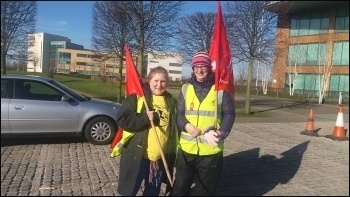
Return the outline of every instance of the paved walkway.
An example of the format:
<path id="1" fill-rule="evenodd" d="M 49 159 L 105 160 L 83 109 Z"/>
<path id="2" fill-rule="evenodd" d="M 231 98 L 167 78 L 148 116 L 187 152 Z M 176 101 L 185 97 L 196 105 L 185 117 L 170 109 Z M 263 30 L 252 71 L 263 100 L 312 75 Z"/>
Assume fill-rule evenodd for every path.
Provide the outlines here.
<path id="1" fill-rule="evenodd" d="M 337 117 L 338 106 L 316 106 L 304 104 L 297 105 L 272 101 L 273 105 L 267 105 L 264 99 L 257 99 L 254 103 L 252 112 L 267 110 L 271 116 L 259 118 L 237 118 L 231 133 L 225 141 L 224 160 L 224 167 L 221 180 L 216 195 L 241 196 L 349 196 L 349 141 L 337 141 L 324 137 L 332 134 Z M 44 138 L 40 139 L 30 139 L 2 140 L 1 145 L 1 196 L 17 196 L 21 195 L 30 196 L 110 196 L 115 195 L 118 182 L 119 166 L 119 158 L 109 158 L 110 151 L 108 146 L 96 146 L 75 138 Z M 310 107 L 314 108 L 315 112 L 314 124 L 320 137 L 301 135 L 300 132 L 304 131 Z M 345 107 L 344 114 L 344 128 L 349 130 L 348 107 Z"/>

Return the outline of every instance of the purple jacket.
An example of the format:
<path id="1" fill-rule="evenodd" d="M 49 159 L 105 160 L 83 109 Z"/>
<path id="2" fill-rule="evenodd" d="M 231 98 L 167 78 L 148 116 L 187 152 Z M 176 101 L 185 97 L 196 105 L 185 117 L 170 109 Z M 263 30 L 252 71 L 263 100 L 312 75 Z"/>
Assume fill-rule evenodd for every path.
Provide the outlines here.
<path id="1" fill-rule="evenodd" d="M 224 91 L 223 96 L 222 106 L 221 113 L 222 120 L 220 130 L 224 133 L 223 139 L 225 139 L 229 134 L 233 126 L 235 119 L 235 110 L 232 98 L 228 92 Z M 207 77 L 203 82 L 198 82 L 194 76 L 186 83 L 193 84 L 195 92 L 200 102 L 202 102 L 210 90 L 215 81 L 214 73 L 210 72 Z M 177 120 L 177 124 L 179 131 L 185 131 L 185 125 L 190 122 L 185 118 L 185 101 L 182 92 L 179 93 L 177 104 L 177 113 L 178 111 Z"/>

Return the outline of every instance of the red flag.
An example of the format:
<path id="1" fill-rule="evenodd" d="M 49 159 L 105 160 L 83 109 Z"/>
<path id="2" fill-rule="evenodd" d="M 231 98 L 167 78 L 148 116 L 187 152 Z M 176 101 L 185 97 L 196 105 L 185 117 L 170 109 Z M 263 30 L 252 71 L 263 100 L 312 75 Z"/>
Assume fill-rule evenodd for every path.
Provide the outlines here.
<path id="1" fill-rule="evenodd" d="M 121 139 L 122 137 L 122 133 L 123 129 L 119 127 L 115 136 L 115 137 L 112 142 L 110 146 L 110 149 L 113 149 L 116 145 Z"/>
<path id="2" fill-rule="evenodd" d="M 233 71 L 232 66 L 230 49 L 229 44 L 227 39 L 226 30 L 223 19 L 222 14 L 220 2 L 218 0 L 218 4 L 215 24 L 213 37 L 209 54 L 211 58 L 212 62 L 212 69 L 215 74 L 215 90 L 225 90 L 232 94 L 233 96 L 234 90 Z"/>
<path id="3" fill-rule="evenodd" d="M 125 48 L 126 58 L 126 69 L 125 88 L 126 96 L 130 95 L 131 94 L 136 94 L 140 96 L 144 96 L 143 90 L 141 86 L 140 77 L 138 72 L 137 71 L 133 61 L 129 50 L 127 45 L 125 45 L 124 50 Z M 122 133 L 123 129 L 119 128 L 115 137 L 113 141 L 110 146 L 110 149 L 113 149 L 117 143 L 121 140 L 122 136 Z"/>
<path id="4" fill-rule="evenodd" d="M 125 46 L 126 60 L 126 79 L 125 84 L 126 96 L 130 95 L 131 94 L 136 94 L 140 96 L 144 96 L 143 90 L 141 86 L 140 80 L 140 76 L 136 69 L 136 68 L 133 62 L 132 57 L 128 48 L 126 44 Z"/>

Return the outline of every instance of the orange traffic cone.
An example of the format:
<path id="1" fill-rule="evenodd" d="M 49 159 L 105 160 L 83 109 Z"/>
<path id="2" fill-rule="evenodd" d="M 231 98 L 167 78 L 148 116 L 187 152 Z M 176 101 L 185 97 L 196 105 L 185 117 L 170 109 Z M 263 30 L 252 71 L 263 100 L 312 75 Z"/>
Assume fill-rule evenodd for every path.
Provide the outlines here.
<path id="1" fill-rule="evenodd" d="M 332 135 L 326 135 L 327 138 L 331 138 L 331 139 L 340 141 L 344 141 L 348 140 L 348 137 L 346 137 L 346 133 L 344 128 L 343 117 L 343 104 L 339 105 L 339 108 L 336 122 L 333 133 Z"/>
<path id="2" fill-rule="evenodd" d="M 317 131 L 315 131 L 314 126 L 314 116 L 313 109 L 310 109 L 306 126 L 305 131 L 303 131 L 299 134 L 305 135 L 312 136 L 318 136 Z"/>

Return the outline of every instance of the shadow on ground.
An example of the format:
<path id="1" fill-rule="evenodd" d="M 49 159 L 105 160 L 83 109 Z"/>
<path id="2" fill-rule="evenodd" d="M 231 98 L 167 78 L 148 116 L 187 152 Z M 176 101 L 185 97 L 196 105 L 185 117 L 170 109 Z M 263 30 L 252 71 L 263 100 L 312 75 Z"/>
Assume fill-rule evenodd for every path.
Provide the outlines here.
<path id="1" fill-rule="evenodd" d="M 267 155 L 259 156 L 260 149 L 257 148 L 237 153 L 224 157 L 224 165 L 221 177 L 221 180 L 218 186 L 216 195 L 221 196 L 223 195 L 228 196 L 262 196 L 275 188 L 279 184 L 286 184 L 294 177 L 300 166 L 303 155 L 307 148 L 309 141 L 307 141 L 294 147 L 289 150 L 282 153 L 280 158 L 273 155 Z"/>

